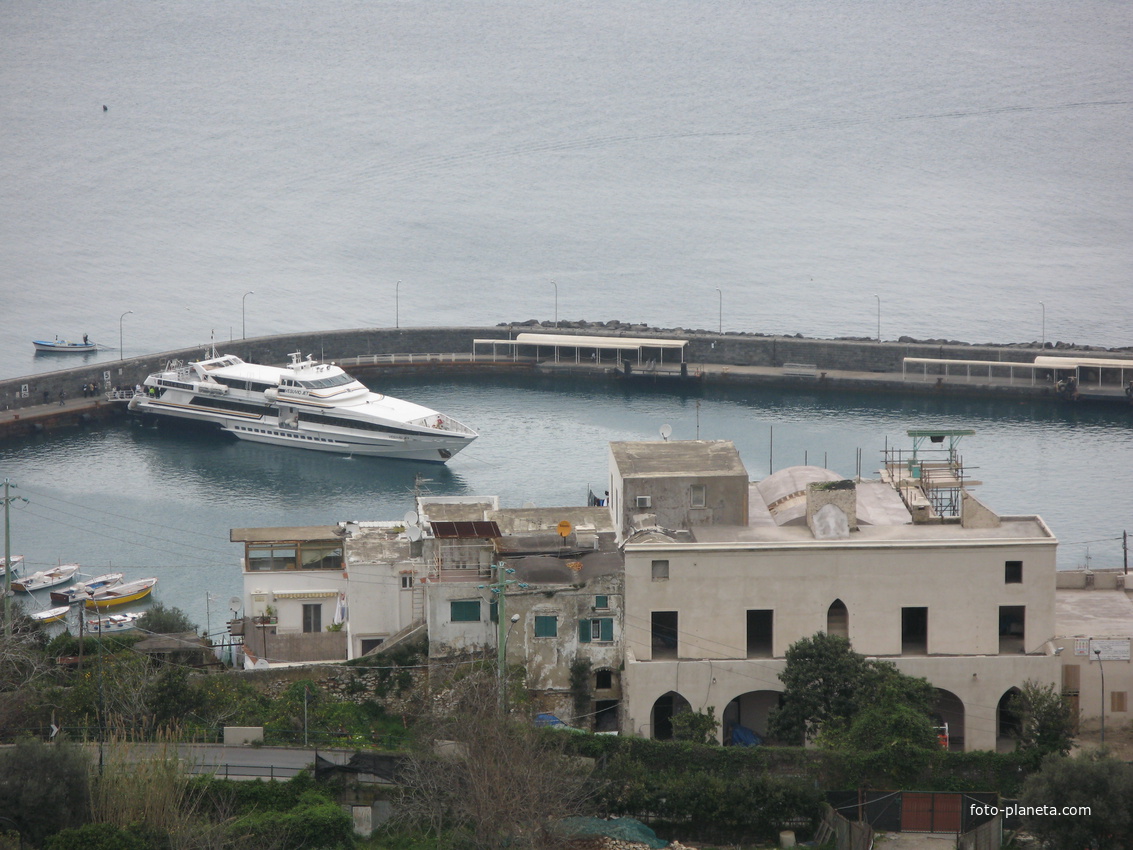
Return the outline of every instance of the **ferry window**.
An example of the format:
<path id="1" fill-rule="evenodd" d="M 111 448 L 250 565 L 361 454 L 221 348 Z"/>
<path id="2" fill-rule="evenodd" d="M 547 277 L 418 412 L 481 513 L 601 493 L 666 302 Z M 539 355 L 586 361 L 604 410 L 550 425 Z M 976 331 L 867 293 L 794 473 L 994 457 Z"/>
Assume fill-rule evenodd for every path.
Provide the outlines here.
<path id="1" fill-rule="evenodd" d="M 534 637 L 557 637 L 557 615 L 536 615 L 534 619 Z"/>
<path id="2" fill-rule="evenodd" d="M 322 603 L 308 603 L 302 605 L 303 617 L 303 633 L 316 633 L 322 631 L 321 619 L 322 619 Z"/>
<path id="3" fill-rule="evenodd" d="M 269 571 L 292 570 L 296 569 L 296 549 L 295 545 L 249 544 L 247 548 L 247 571 Z"/>
<path id="4" fill-rule="evenodd" d="M 453 622 L 479 622 L 481 618 L 480 605 L 480 600 L 455 600 L 450 602 L 450 620 Z"/>
<path id="5" fill-rule="evenodd" d="M 337 544 L 313 543 L 304 543 L 302 547 L 302 568 L 306 570 L 324 569 L 329 570 L 339 570 L 343 568 L 343 551 L 341 546 Z"/>

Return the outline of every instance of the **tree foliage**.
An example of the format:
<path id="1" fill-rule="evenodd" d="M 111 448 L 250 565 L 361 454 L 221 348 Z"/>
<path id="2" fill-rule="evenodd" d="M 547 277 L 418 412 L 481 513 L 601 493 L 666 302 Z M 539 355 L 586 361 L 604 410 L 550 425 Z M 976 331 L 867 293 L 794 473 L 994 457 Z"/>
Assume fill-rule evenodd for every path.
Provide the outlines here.
<path id="1" fill-rule="evenodd" d="M 137 627 L 144 632 L 163 634 L 174 634 L 198 630 L 198 625 L 192 622 L 182 610 L 176 607 L 167 607 L 161 602 L 155 602 L 138 621 Z"/>
<path id="2" fill-rule="evenodd" d="M 905 676 L 891 663 L 867 658 L 853 651 L 848 640 L 842 637 L 819 632 L 792 645 L 786 652 L 786 667 L 779 676 L 785 687 L 781 706 L 772 712 L 769 722 L 770 736 L 785 743 L 797 745 L 818 739 L 820 732 L 830 741 L 845 740 L 844 736 L 860 713 L 867 709 L 895 710 L 899 707 L 928 718 L 936 699 L 934 687 L 924 679 Z M 909 742 L 924 740 L 922 723 L 918 729 L 906 728 L 913 736 Z M 875 740 L 879 728 L 876 721 L 871 726 Z M 864 728 L 859 735 L 868 737 Z"/>
<path id="3" fill-rule="evenodd" d="M 696 711 L 688 710 L 680 712 L 672 717 L 673 738 L 677 741 L 685 741 L 701 744 L 716 744 L 715 736 L 720 724 L 716 718 L 714 706 L 710 706 L 703 711 Z"/>
<path id="4" fill-rule="evenodd" d="M 1009 700 L 1008 709 L 1018 718 L 1017 739 L 1019 750 L 1042 757 L 1051 754 L 1066 755 L 1073 745 L 1074 721 L 1073 711 L 1069 702 L 1049 684 L 1044 685 L 1032 680 L 1027 680 L 1018 693 Z"/>
<path id="5" fill-rule="evenodd" d="M 542 734 L 527 721 L 505 716 L 499 711 L 495 675 L 474 674 L 451 686 L 444 710 L 418 720 L 416 746 L 404 769 L 399 810 L 403 825 L 426 832 L 440 847 L 449 844 L 492 850 L 499 847 L 540 848 L 554 843 L 547 828 L 558 819 L 582 813 L 588 796 L 587 784 L 588 768 L 563 755 L 566 733 L 559 737 Z"/>
<path id="6" fill-rule="evenodd" d="M 1051 755 L 1044 758 L 1041 770 L 1026 779 L 1020 799 L 1024 807 L 1045 807 L 1024 817 L 1026 827 L 1039 841 L 1042 847 L 1057 850 L 1064 848 L 1093 848 L 1097 850 L 1128 850 L 1133 844 L 1133 765 L 1122 762 L 1104 753 L 1090 752 L 1073 758 Z M 1088 814 L 1071 815 L 1062 813 L 1069 806 L 1088 807 Z"/>
<path id="7" fill-rule="evenodd" d="M 90 794 L 88 756 L 79 746 L 63 742 L 47 744 L 31 739 L 21 739 L 10 749 L 0 751 L 0 816 L 19 825 L 20 833 L 36 847 L 46 838 L 63 828 L 82 826 L 87 818 Z"/>

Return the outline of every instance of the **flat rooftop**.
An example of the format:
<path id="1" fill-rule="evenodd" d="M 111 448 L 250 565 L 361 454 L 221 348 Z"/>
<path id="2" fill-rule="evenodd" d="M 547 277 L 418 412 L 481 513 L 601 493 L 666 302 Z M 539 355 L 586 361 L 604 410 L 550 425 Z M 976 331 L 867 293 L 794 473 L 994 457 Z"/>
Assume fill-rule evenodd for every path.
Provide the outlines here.
<path id="1" fill-rule="evenodd" d="M 650 476 L 673 477 L 724 475 L 744 475 L 748 474 L 732 441 L 717 441 L 674 441 L 610 442 L 611 455 L 623 477 L 643 477 Z"/>
<path id="2" fill-rule="evenodd" d="M 902 544 L 939 542 L 954 545 L 958 543 L 1026 541 L 1057 543 L 1056 539 L 1038 516 L 1000 517 L 1000 526 L 993 528 L 964 528 L 958 523 L 909 525 L 859 525 L 859 530 L 851 533 L 848 539 L 817 540 L 806 525 L 776 525 L 772 523 L 753 526 L 701 526 L 690 529 L 695 543 L 746 544 L 760 543 L 785 545 L 811 543 L 825 547 L 834 547 L 852 545 L 898 543 Z"/>
<path id="3" fill-rule="evenodd" d="M 1133 637 L 1133 601 L 1125 591 L 1120 589 L 1057 589 L 1055 596 L 1055 637 L 1079 637 L 1110 638 Z"/>

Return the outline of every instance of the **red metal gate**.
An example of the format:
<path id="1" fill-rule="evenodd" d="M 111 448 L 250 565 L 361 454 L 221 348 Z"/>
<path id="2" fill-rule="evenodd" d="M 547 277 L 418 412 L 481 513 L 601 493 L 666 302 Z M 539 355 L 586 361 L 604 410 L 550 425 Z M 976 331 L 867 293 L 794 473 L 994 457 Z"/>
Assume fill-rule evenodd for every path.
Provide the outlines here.
<path id="1" fill-rule="evenodd" d="M 934 793 L 902 792 L 902 805 L 901 830 L 907 832 L 956 833 L 961 832 L 961 817 L 962 795 L 958 793 Z"/>

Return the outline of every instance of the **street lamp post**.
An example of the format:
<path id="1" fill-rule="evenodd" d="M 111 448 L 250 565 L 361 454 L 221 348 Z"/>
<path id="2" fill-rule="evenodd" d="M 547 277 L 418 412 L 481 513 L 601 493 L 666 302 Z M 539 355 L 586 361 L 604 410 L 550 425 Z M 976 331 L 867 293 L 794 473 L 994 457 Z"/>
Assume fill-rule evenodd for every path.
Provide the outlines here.
<path id="1" fill-rule="evenodd" d="M 881 341 L 881 300 L 879 295 L 875 294 L 875 299 L 877 299 L 877 339 L 880 344 Z"/>
<path id="2" fill-rule="evenodd" d="M 1105 715 L 1104 696 L 1105 692 L 1104 677 L 1104 668 L 1102 664 L 1101 653 L 1100 647 L 1093 650 L 1098 662 L 1101 679 L 1101 703 L 1100 707 L 1101 711 L 1100 743 L 1104 748 L 1105 736 Z"/>
<path id="3" fill-rule="evenodd" d="M 722 291 L 720 288 L 716 288 L 718 295 L 718 333 L 722 335 Z"/>
<path id="4" fill-rule="evenodd" d="M 1039 301 L 1040 305 L 1042 309 L 1042 331 L 1041 348 L 1045 349 L 1045 302 Z"/>
<path id="5" fill-rule="evenodd" d="M 399 290 L 401 281 L 397 280 L 395 287 L 395 329 L 399 328 Z"/>
<path id="6" fill-rule="evenodd" d="M 133 313 L 133 310 L 129 310 L 120 315 L 120 360 L 124 359 L 123 350 L 124 352 L 123 343 L 123 324 L 124 316 Z"/>
<path id="7" fill-rule="evenodd" d="M 558 327 L 558 290 L 557 283 L 553 280 L 550 281 L 554 289 L 554 319 L 556 330 Z"/>
<path id="8" fill-rule="evenodd" d="M 242 297 L 242 339 L 246 339 L 246 299 L 248 295 L 254 294 L 254 291 L 247 291 Z"/>

